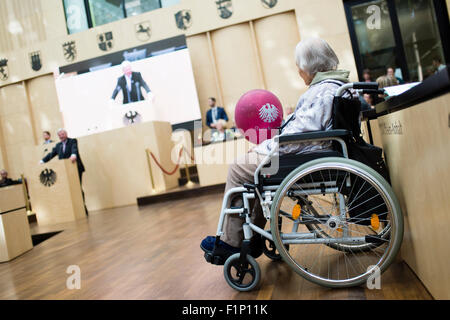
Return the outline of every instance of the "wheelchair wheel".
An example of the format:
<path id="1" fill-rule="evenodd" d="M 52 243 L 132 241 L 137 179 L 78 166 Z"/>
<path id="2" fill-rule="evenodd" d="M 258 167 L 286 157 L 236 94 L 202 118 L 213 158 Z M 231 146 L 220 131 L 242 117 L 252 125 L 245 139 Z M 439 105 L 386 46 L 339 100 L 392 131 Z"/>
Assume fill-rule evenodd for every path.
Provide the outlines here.
<path id="1" fill-rule="evenodd" d="M 224 277 L 227 282 L 233 289 L 244 292 L 253 290 L 258 284 L 261 276 L 261 272 L 258 264 L 255 259 L 251 255 L 247 255 L 245 263 L 242 264 L 240 261 L 240 253 L 236 253 L 229 257 L 226 261 L 224 267 Z"/>
<path id="2" fill-rule="evenodd" d="M 403 236 L 403 219 L 399 205 L 391 187 L 376 171 L 361 163 L 350 159 L 329 157 L 311 161 L 297 168 L 283 180 L 274 197 L 271 209 L 271 231 L 275 245 L 280 255 L 298 274 L 317 284 L 329 287 L 346 287 L 360 285 L 373 273 L 375 267 L 384 272 L 394 259 L 400 247 Z M 301 206 L 301 214 L 294 216 L 294 206 Z M 284 248 L 287 244 L 291 245 L 289 251 Z M 280 229 L 280 217 L 283 224 Z"/>

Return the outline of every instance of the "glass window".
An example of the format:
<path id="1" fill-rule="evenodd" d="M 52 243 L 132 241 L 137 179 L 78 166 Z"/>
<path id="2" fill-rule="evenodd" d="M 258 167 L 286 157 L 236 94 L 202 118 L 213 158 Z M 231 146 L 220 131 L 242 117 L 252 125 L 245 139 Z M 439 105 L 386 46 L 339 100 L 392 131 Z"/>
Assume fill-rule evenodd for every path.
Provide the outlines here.
<path id="1" fill-rule="evenodd" d="M 161 4 L 160 0 L 125 0 L 125 5 L 127 17 L 128 17 L 140 14 L 149 11 L 161 8 Z"/>
<path id="2" fill-rule="evenodd" d="M 125 18 L 125 13 L 123 7 L 123 0 L 89 0 L 89 8 L 92 21 L 92 26 L 94 27 L 105 24 Z"/>
<path id="3" fill-rule="evenodd" d="M 63 0 L 66 18 L 67 27 L 69 34 L 85 30 L 91 27 L 95 27 L 129 17 L 141 14 L 153 10 L 178 4 L 181 0 Z M 87 3 L 88 7 L 86 8 Z"/>
<path id="4" fill-rule="evenodd" d="M 395 5 L 398 17 L 401 34 L 411 81 L 421 81 L 435 72 L 439 67 L 439 60 L 442 65 L 445 64 L 443 50 L 438 25 L 436 18 L 434 5 L 432 0 L 411 1 L 409 0 L 396 0 Z"/>
<path id="5" fill-rule="evenodd" d="M 161 0 L 161 5 L 162 7 L 166 7 L 178 4 L 179 2 L 180 4 L 180 0 Z"/>
<path id="6" fill-rule="evenodd" d="M 64 7 L 66 18 L 66 22 L 69 35 L 70 34 L 86 30 L 89 28 L 84 0 L 64 0 L 63 5 L 64 3 Z"/>
<path id="7" fill-rule="evenodd" d="M 386 0 L 380 0 L 376 1 L 371 1 L 351 7 L 352 20 L 357 40 L 362 67 L 362 69 L 370 69 L 371 81 L 375 81 L 377 77 L 386 74 L 386 67 L 398 67 L 398 59 L 396 49 L 395 40 L 390 18 L 388 6 Z"/>

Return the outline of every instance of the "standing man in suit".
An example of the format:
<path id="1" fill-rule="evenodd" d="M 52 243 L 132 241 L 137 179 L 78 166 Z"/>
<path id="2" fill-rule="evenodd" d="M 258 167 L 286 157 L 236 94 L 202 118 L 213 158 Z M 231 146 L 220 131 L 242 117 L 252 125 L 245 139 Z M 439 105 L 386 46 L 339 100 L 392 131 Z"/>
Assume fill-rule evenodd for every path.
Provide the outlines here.
<path id="1" fill-rule="evenodd" d="M 51 160 L 56 156 L 58 156 L 58 159 L 70 159 L 74 164 L 76 161 L 80 183 L 81 186 L 82 182 L 82 175 L 85 169 L 80 157 L 77 143 L 77 139 L 68 138 L 66 129 L 59 129 L 57 132 L 60 142 L 56 144 L 52 151 L 45 156 L 39 163 L 45 163 Z M 86 215 L 88 215 L 88 211 L 85 205 Z M 84 193 L 82 189 L 83 200 L 84 202 Z"/>
<path id="2" fill-rule="evenodd" d="M 123 104 L 128 104 L 126 103 L 141 101 L 145 100 L 141 88 L 144 88 L 147 94 L 147 95 L 151 95 L 151 91 L 146 82 L 144 81 L 140 72 L 133 72 L 132 69 L 131 62 L 126 60 L 120 65 L 122 66 L 123 76 L 119 77 L 117 81 L 117 84 L 113 92 L 111 99 L 114 101 L 120 90 L 123 94 Z"/>
<path id="3" fill-rule="evenodd" d="M 219 132 L 220 138 L 218 139 L 222 138 L 223 140 L 224 133 L 228 119 L 228 117 L 223 107 L 216 106 L 216 100 L 213 96 L 208 99 L 208 103 L 210 107 L 211 108 L 207 111 L 206 118 L 206 123 L 208 127 Z"/>

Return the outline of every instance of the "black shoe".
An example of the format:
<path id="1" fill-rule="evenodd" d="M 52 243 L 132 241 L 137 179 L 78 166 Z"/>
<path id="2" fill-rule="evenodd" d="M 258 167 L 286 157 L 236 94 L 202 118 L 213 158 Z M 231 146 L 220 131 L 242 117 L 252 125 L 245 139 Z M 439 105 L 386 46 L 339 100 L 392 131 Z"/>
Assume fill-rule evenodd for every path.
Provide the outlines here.
<path id="1" fill-rule="evenodd" d="M 205 259 L 209 262 L 218 265 L 223 265 L 228 258 L 230 256 L 236 253 L 240 252 L 240 248 L 233 247 L 224 242 L 220 240 L 217 246 L 215 246 L 216 237 L 212 236 L 208 236 L 201 242 L 200 247 L 205 253 Z"/>

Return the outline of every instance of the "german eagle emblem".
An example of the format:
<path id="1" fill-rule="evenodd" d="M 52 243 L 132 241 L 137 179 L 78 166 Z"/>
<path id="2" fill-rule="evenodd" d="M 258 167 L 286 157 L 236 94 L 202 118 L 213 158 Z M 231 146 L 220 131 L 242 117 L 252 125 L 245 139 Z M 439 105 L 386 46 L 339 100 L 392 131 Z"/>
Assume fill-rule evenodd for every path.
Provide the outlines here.
<path id="1" fill-rule="evenodd" d="M 56 180 L 56 172 L 55 172 L 51 169 L 44 169 L 40 174 L 40 181 L 44 186 L 49 187 L 55 184 Z"/>
<path id="2" fill-rule="evenodd" d="M 268 103 L 264 105 L 259 109 L 259 115 L 260 119 L 267 123 L 270 123 L 274 121 L 278 118 L 279 114 L 279 112 L 277 108 L 273 105 Z"/>
<path id="3" fill-rule="evenodd" d="M 126 125 L 130 125 L 141 122 L 141 115 L 136 111 L 131 110 L 124 114 L 124 124 Z"/>

